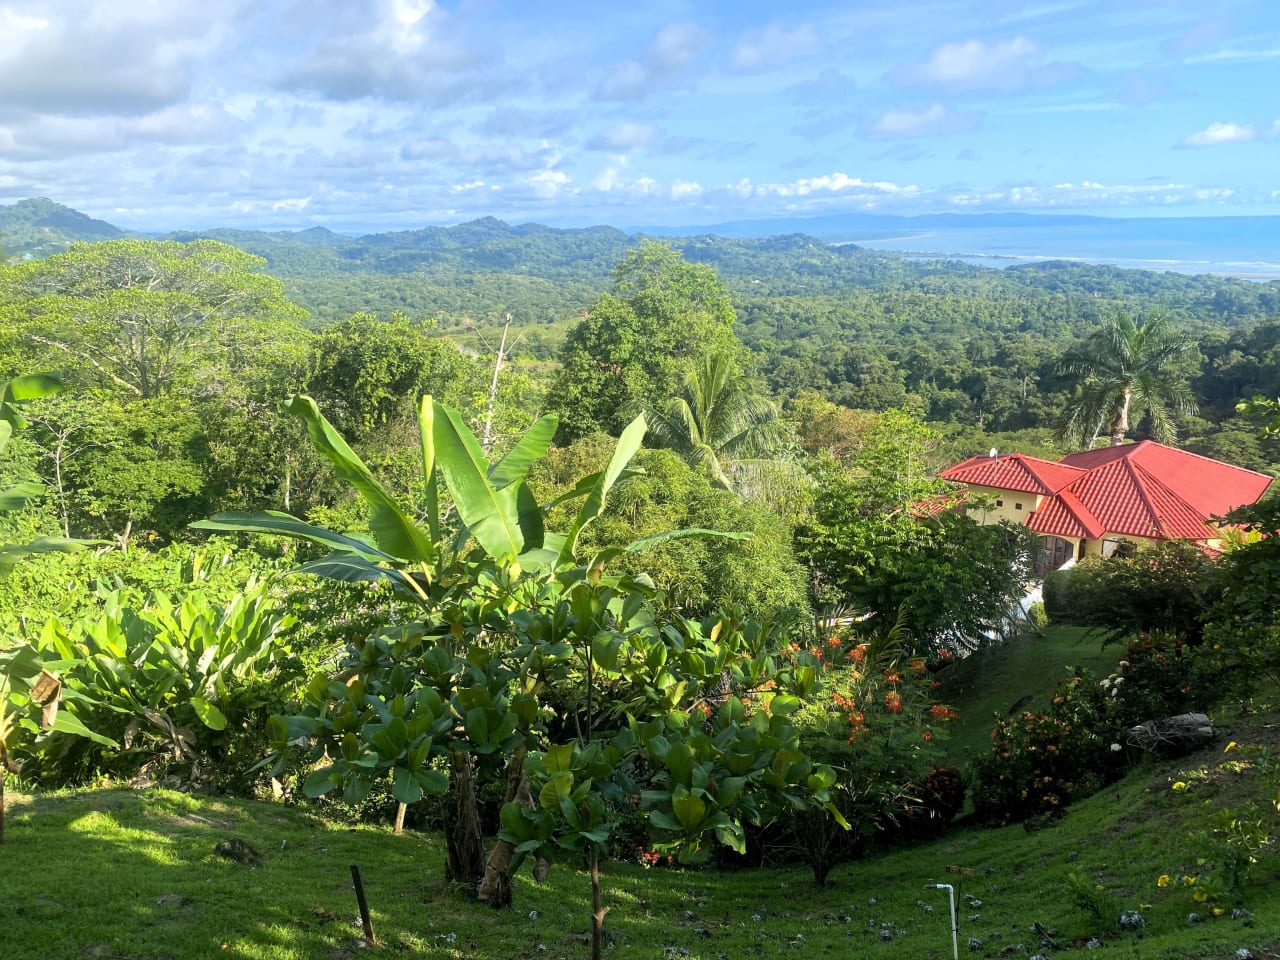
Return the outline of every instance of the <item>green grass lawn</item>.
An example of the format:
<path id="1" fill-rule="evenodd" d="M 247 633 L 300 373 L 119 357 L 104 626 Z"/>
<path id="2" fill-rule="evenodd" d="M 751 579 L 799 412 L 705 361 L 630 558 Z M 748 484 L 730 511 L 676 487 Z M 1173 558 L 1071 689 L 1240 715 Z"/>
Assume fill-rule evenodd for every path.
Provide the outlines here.
<path id="1" fill-rule="evenodd" d="M 522 873 L 513 909 L 500 913 L 465 899 L 441 882 L 442 842 L 437 836 L 334 825 L 283 805 L 188 796 L 165 791 L 106 790 L 11 799 L 8 841 L 0 850 L 0 958 L 50 958 L 338 958 L 377 952 L 439 958 L 575 958 L 588 956 L 588 882 L 583 871 L 561 863 L 543 888 Z M 1276 736 L 1261 724 L 1224 731 L 1222 741 L 1204 753 L 1173 764 L 1142 766 L 1123 782 L 1071 808 L 1064 820 L 1040 831 L 963 829 L 926 845 L 883 853 L 837 869 L 827 890 L 815 890 L 805 869 L 775 868 L 721 872 L 609 864 L 604 879 L 612 959 L 782 957 L 929 960 L 951 956 L 944 892 L 924 890 L 925 883 L 956 880 L 948 866 L 969 868 L 962 890 L 983 903 L 961 906 L 961 954 L 968 957 L 1027 957 L 1038 951 L 1037 922 L 1056 933 L 1060 954 L 1106 927 L 1073 905 L 1065 886 L 1069 869 L 1079 869 L 1117 908 L 1140 909 L 1148 927 L 1142 936 L 1110 934 L 1090 957 L 1230 959 L 1241 946 L 1258 955 L 1280 940 L 1280 856 L 1265 855 L 1247 892 L 1248 919 L 1215 918 L 1191 902 L 1187 886 L 1158 887 L 1158 876 L 1203 873 L 1188 837 L 1211 809 L 1262 791 L 1250 772 L 1221 767 L 1225 739 Z M 349 864 L 360 863 L 383 951 L 362 950 Z M 214 855 L 216 843 L 241 836 L 264 855 L 261 868 L 244 867 Z M 1177 778 L 1194 783 L 1187 793 L 1169 789 Z M 1186 915 L 1197 908 L 1208 921 L 1192 925 Z"/>
<path id="2" fill-rule="evenodd" d="M 944 675 L 941 698 L 958 709 L 960 718 L 946 745 L 951 759 L 964 766 L 972 756 L 987 750 L 994 712 L 1004 717 L 1013 705 L 1026 696 L 1033 697 L 1026 709 L 1042 709 L 1053 694 L 1057 681 L 1068 675 L 1070 667 L 1086 668 L 1101 677 L 1112 672 L 1123 653 L 1123 647 L 1115 644 L 1102 649 L 1098 635 L 1087 637 L 1083 628 L 1052 627 L 1039 636 L 1029 634 L 1002 645 L 981 650 L 948 668 Z"/>

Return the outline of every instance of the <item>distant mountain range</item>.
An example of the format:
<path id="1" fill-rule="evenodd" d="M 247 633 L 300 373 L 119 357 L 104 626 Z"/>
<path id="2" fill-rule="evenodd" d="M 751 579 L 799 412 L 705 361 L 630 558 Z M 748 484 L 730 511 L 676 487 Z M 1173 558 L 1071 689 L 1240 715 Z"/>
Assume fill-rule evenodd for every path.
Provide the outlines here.
<path id="1" fill-rule="evenodd" d="M 805 218 L 736 221 L 678 228 L 654 226 L 619 229 L 614 227 L 558 228 L 535 223 L 511 225 L 490 216 L 453 226 L 348 236 L 319 226 L 297 231 L 268 231 L 225 228 L 168 233 L 165 238 L 185 241 L 204 237 L 221 240 L 268 259 L 270 271 L 283 277 L 339 276 L 356 272 L 391 274 L 446 271 L 535 275 L 553 282 L 569 277 L 605 278 L 618 259 L 643 236 L 667 237 L 688 256 L 722 265 L 724 258 L 747 252 L 753 256 L 796 246 L 837 244 L 843 253 L 894 250 L 930 257 L 969 259 L 986 266 L 1060 259 L 1183 273 L 1217 273 L 1264 279 L 1280 277 L 1280 217 L 1129 218 L 1028 214 L 945 214 L 905 217 L 860 213 L 847 213 Z M 72 242 L 140 236 L 47 199 L 28 199 L 0 209 L 0 243 L 9 256 L 37 258 L 64 250 Z"/>

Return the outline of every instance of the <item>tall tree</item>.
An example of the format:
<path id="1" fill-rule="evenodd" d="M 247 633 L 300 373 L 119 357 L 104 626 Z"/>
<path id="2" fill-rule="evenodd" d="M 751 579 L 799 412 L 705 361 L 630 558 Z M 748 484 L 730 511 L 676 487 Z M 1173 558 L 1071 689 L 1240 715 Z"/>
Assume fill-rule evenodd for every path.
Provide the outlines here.
<path id="1" fill-rule="evenodd" d="M 87 379 L 144 400 L 166 395 L 178 384 L 197 375 L 207 380 L 211 366 L 219 366 L 240 351 L 245 317 L 294 324 L 307 314 L 284 298 L 281 282 L 258 272 L 266 261 L 225 244 L 205 240 L 189 243 L 117 240 L 91 244 L 74 244 L 69 251 L 47 259 L 0 268 L 0 318 L 15 326 L 33 353 L 45 352 L 65 370 L 78 371 Z"/>
<path id="2" fill-rule="evenodd" d="M 670 448 L 705 471 L 715 485 L 725 489 L 734 488 L 729 476 L 735 466 L 744 460 L 771 456 L 780 440 L 778 409 L 771 400 L 757 394 L 751 381 L 726 352 L 704 353 L 687 372 L 677 393 L 657 409 L 647 412 L 653 438 L 660 445 Z"/>
<path id="3" fill-rule="evenodd" d="M 1101 432 L 1109 431 L 1112 447 L 1124 443 L 1132 423 L 1148 417 L 1155 440 L 1174 443 L 1178 435 L 1173 416 L 1194 414 L 1197 408 L 1189 389 L 1174 368 L 1177 362 L 1190 357 L 1197 348 L 1194 340 L 1171 329 L 1163 316 L 1148 317 L 1140 323 L 1124 314 L 1105 319 L 1101 331 L 1081 346 L 1065 355 L 1058 365 L 1059 373 L 1080 378 L 1077 391 L 1065 410 L 1057 431 L 1061 439 L 1074 446 L 1091 446 Z"/>
<path id="4" fill-rule="evenodd" d="M 561 424 L 558 438 L 563 442 L 600 430 L 617 435 L 637 408 L 657 409 L 678 390 L 693 357 L 702 352 L 740 353 L 743 349 L 732 329 L 736 317 L 727 292 L 711 266 L 686 262 L 678 253 L 661 243 L 647 242 L 626 255 L 615 270 L 612 292 L 601 297 L 570 333 L 561 355 L 562 367 L 550 395 Z"/>

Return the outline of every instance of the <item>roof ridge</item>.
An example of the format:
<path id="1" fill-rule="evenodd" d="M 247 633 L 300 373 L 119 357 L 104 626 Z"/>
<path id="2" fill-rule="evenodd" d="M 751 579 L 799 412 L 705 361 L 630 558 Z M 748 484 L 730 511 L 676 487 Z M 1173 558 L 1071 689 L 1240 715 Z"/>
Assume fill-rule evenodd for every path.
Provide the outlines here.
<path id="1" fill-rule="evenodd" d="M 1166 483 L 1157 475 L 1140 464 L 1128 463 L 1130 470 L 1143 476 L 1142 482 L 1136 482 L 1139 478 L 1135 476 L 1135 483 L 1155 522 L 1159 525 L 1162 536 L 1166 534 L 1164 520 L 1151 500 L 1146 486 L 1148 482 L 1159 488 L 1164 495 L 1175 501 L 1183 508 L 1198 519 L 1205 528 L 1211 530 L 1215 529 L 1203 515 L 1201 511 L 1197 509 L 1174 489 Z"/>

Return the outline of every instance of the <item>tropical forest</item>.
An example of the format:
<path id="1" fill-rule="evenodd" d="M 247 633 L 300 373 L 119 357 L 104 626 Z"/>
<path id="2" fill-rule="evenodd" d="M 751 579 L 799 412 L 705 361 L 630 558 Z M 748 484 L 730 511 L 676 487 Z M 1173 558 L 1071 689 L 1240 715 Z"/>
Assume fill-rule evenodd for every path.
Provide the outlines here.
<path id="1" fill-rule="evenodd" d="M 323 229 L 132 234 L 44 199 L 0 209 L 0 957 L 149 958 L 731 958 L 1159 957 L 1249 960 L 1280 952 L 1280 499 L 1267 494 L 1213 519 L 1212 544 L 1171 537 L 1045 571 L 1045 542 L 1023 523 L 985 521 L 986 497 L 939 476 L 967 460 L 1015 453 L 1041 461 L 1148 440 L 1266 477 L 1280 477 L 1280 282 L 1047 260 L 995 268 L 789 234 L 753 238 L 508 224 L 496 219 L 355 237 Z"/>

